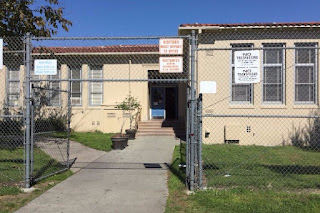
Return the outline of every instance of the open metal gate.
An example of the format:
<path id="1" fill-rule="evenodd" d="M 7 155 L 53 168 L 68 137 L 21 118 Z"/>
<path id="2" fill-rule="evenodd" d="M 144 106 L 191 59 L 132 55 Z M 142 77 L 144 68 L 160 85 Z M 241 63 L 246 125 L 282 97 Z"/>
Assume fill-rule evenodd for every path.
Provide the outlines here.
<path id="1" fill-rule="evenodd" d="M 7 153 L 8 146 L 15 150 L 16 156 L 0 155 L 1 161 L 0 166 L 4 165 L 5 169 L 0 171 L 0 175 L 5 176 L 4 185 L 11 180 L 16 183 L 15 179 L 26 187 L 30 187 L 34 183 L 46 177 L 68 169 L 72 161 L 70 157 L 70 131 L 91 131 L 118 132 L 115 128 L 121 122 L 128 119 L 128 113 L 115 109 L 117 98 L 129 95 L 139 98 L 143 107 L 140 117 L 146 118 L 150 117 L 149 110 L 150 102 L 147 98 L 153 88 L 168 87 L 175 88 L 177 99 L 176 117 L 186 124 L 186 135 L 187 149 L 191 151 L 195 141 L 194 127 L 195 115 L 195 80 L 195 36 L 143 37 L 67 37 L 61 38 L 33 37 L 28 34 L 23 38 L 19 38 L 20 43 L 12 39 L 7 39 L 4 45 L 4 69 L 8 74 L 8 81 L 2 84 L 10 89 L 1 92 L 1 97 L 9 99 L 2 103 L 4 109 L 1 114 L 1 126 L 8 126 L 9 118 L 12 129 L 1 129 L 1 152 Z M 183 39 L 183 53 L 178 55 L 174 53 L 168 53 L 163 57 L 181 57 L 183 61 L 181 73 L 159 73 L 159 42 L 161 38 Z M 53 60 L 57 61 L 58 73 L 50 74 L 43 74 L 35 73 L 35 60 Z M 189 174 L 192 153 L 187 153 L 187 183 L 194 178 Z M 13 168 L 18 168 L 14 175 L 11 171 L 7 173 L 3 172 Z M 21 47 L 14 48 L 19 43 Z M 101 119 L 106 118 L 108 123 Z M 155 105 L 164 100 L 159 100 Z"/>

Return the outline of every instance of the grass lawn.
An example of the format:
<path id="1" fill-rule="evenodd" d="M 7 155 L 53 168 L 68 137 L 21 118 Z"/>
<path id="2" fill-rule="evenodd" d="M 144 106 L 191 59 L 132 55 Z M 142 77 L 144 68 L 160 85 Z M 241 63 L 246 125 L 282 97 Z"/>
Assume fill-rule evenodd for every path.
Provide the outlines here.
<path id="1" fill-rule="evenodd" d="M 84 133 L 80 132 L 72 132 L 70 138 L 71 140 L 76 141 L 82 144 L 91 148 L 104 151 L 108 151 L 112 150 L 112 147 L 111 136 L 115 134 L 114 133 L 110 133 L 92 132 L 88 132 Z"/>
<path id="2" fill-rule="evenodd" d="M 70 136 L 70 140 L 78 142 L 82 144 L 91 148 L 104 151 L 108 151 L 112 150 L 112 145 L 111 138 L 114 133 L 91 132 L 90 132 L 72 132 Z M 66 134 L 64 133 L 58 133 L 58 138 L 59 137 L 66 137 Z M 56 137 L 57 135 L 57 134 L 55 135 Z"/>
<path id="3" fill-rule="evenodd" d="M 13 212 L 40 195 L 44 192 L 73 174 L 70 170 L 51 176 L 40 181 L 34 186 L 37 190 L 29 194 L 21 192 L 19 188 L 24 178 L 24 151 L 23 147 L 17 147 L 14 149 L 0 149 L 0 213 L 9 212 Z M 92 132 L 84 133 L 72 132 L 70 139 L 92 148 L 105 151 L 111 151 L 111 136 L 114 134 L 106 134 L 98 132 Z M 65 168 L 66 166 L 53 159 L 47 154 L 37 147 L 34 151 L 34 162 L 35 160 L 33 178 L 37 179 L 53 173 Z M 63 133 L 58 133 L 53 136 L 65 138 L 67 134 Z M 50 147 L 46 150 L 46 151 L 50 151 Z"/>
<path id="4" fill-rule="evenodd" d="M 24 193 L 17 187 L 0 187 L 0 213 L 6 213 L 13 212 L 18 209 L 25 205 L 32 200 L 36 198 L 46 191 L 67 178 L 72 175 L 72 172 L 70 170 L 54 175 L 42 180 L 34 186 L 37 189 L 31 193 Z"/>
<path id="5" fill-rule="evenodd" d="M 15 149 L 0 149 L 0 213 L 7 212 L 12 212 L 16 210 L 40 195 L 47 190 L 58 183 L 70 176 L 72 173 L 70 170 L 54 175 L 40 181 L 33 186 L 38 189 L 31 193 L 22 193 L 19 187 L 22 186 L 22 182 L 24 177 L 24 164 L 23 160 L 24 156 L 24 149 L 20 147 L 16 147 Z M 34 161 L 35 159 L 33 177 L 35 179 L 43 177 L 66 168 L 66 165 L 62 165 L 57 161 L 53 159 L 48 155 L 44 152 L 37 148 L 34 151 Z"/>
<path id="6" fill-rule="evenodd" d="M 24 150 L 22 147 L 18 147 L 14 149 L 0 149 L 0 187 L 4 185 L 8 186 L 9 185 L 17 185 L 15 186 L 21 185 L 24 177 Z M 40 149 L 35 147 L 34 154 L 34 167 L 32 175 L 33 175 L 33 179 L 37 179 L 46 176 L 64 169 L 68 166 L 59 163 L 59 162 L 53 159 L 47 154 Z"/>
<path id="7" fill-rule="evenodd" d="M 261 146 L 218 145 L 203 145 L 203 165 L 204 169 L 205 181 L 208 187 L 222 188 L 240 186 L 267 189 L 273 188 L 278 189 L 320 189 L 320 151 L 308 151 L 292 146 L 265 147 Z"/>
<path id="8" fill-rule="evenodd" d="M 174 151 L 173 162 L 170 171 L 168 183 L 169 195 L 167 202 L 166 212 L 320 212 L 320 194 L 319 177 L 320 175 L 315 168 L 319 168 L 319 153 L 301 150 L 295 147 L 268 147 L 248 146 L 226 145 L 205 145 L 203 149 L 205 176 L 208 185 L 211 189 L 204 191 L 198 191 L 194 194 L 188 196 L 185 192 L 186 189 L 184 183 L 185 175 L 185 171 L 178 166 L 180 163 L 184 163 L 184 159 L 181 159 L 180 151 L 184 151 L 184 147 L 177 146 Z M 232 176 L 224 177 L 225 173 Z"/>
<path id="9" fill-rule="evenodd" d="M 21 147 L 17 147 L 17 148 L 9 150 L 10 149 L 4 149 L 0 148 L 0 188 L 3 183 L 5 183 L 8 185 L 16 185 L 23 181 L 24 175 L 24 149 Z"/>

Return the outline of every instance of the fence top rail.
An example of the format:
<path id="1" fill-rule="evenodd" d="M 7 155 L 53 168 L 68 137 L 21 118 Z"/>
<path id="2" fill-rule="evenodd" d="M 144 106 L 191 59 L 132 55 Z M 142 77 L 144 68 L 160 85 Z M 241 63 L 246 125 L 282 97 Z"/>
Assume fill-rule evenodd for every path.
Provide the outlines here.
<path id="1" fill-rule="evenodd" d="M 190 80 L 186 78 L 178 78 L 176 79 L 30 79 L 30 82 L 70 82 L 116 82 L 114 81 L 119 82 L 155 82 L 187 82 Z"/>
<path id="2" fill-rule="evenodd" d="M 189 34 L 185 36 L 148 36 L 124 37 L 32 37 L 32 40 L 144 40 L 142 39 L 148 40 L 166 38 L 190 38 Z"/>
<path id="3" fill-rule="evenodd" d="M 240 47 L 234 48 L 230 47 L 222 48 L 208 48 L 204 47 L 195 49 L 198 51 L 216 50 L 272 50 L 281 49 L 279 50 L 288 49 L 320 49 L 320 47 L 317 46 L 313 47 L 303 46 L 299 47 L 295 46 L 287 47 L 283 46 L 285 47 Z"/>
<path id="4" fill-rule="evenodd" d="M 257 114 L 256 115 L 252 114 L 253 115 L 237 114 L 198 114 L 199 117 L 234 117 L 241 118 L 239 117 L 246 118 L 261 118 L 259 117 L 268 118 L 320 118 L 320 116 L 318 115 L 275 115 L 277 114 L 273 115 Z"/>

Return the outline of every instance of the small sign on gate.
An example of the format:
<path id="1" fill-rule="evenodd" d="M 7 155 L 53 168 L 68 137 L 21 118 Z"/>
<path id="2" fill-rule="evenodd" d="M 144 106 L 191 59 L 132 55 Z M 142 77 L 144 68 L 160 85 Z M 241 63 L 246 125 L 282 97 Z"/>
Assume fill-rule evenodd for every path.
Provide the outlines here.
<path id="1" fill-rule="evenodd" d="M 56 75 L 57 73 L 57 60 L 55 59 L 47 59 L 45 60 L 35 60 L 34 65 L 34 69 L 35 75 Z"/>
<path id="2" fill-rule="evenodd" d="M 160 57 L 159 60 L 160 67 L 159 72 L 162 73 L 179 73 L 183 72 L 183 58 L 181 57 Z"/>
<path id="3" fill-rule="evenodd" d="M 179 38 L 172 38 L 168 39 L 160 39 L 159 42 L 159 54 L 162 55 L 166 55 L 170 54 L 175 55 L 182 55 L 183 53 L 183 39 Z"/>

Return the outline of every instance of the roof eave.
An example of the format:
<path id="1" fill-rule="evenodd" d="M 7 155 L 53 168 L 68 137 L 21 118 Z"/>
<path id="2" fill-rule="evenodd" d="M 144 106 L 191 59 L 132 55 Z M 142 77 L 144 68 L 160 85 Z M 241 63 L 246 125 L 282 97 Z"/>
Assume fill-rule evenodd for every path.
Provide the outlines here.
<path id="1" fill-rule="evenodd" d="M 66 56 L 70 55 L 156 55 L 160 53 L 158 52 L 71 52 L 65 53 L 62 52 L 58 53 L 54 53 L 54 55 Z M 31 55 L 35 56 L 48 55 L 52 55 L 52 53 L 32 53 Z"/>
<path id="2" fill-rule="evenodd" d="M 285 29 L 292 28 L 319 28 L 320 30 L 320 26 L 318 25 L 284 25 L 280 26 L 264 25 L 257 25 L 253 26 L 180 26 L 178 29 L 179 35 L 181 31 L 186 30 L 196 30 L 200 33 L 203 30 L 230 30 L 235 29 L 233 30 L 242 29 L 280 29 L 287 28 Z"/>

